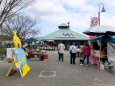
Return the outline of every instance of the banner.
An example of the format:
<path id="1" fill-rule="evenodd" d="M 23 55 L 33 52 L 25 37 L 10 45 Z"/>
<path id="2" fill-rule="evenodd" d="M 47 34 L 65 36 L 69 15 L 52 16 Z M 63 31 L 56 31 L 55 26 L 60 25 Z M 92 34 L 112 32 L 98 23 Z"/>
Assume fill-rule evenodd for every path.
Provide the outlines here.
<path id="1" fill-rule="evenodd" d="M 91 17 L 91 22 L 90 27 L 95 27 L 93 26 L 99 25 L 99 17 Z M 97 37 L 95 36 L 89 36 L 90 39 Z"/>
<path id="2" fill-rule="evenodd" d="M 91 23 L 90 27 L 95 27 L 93 26 L 99 25 L 99 17 L 91 17 Z"/>
<path id="3" fill-rule="evenodd" d="M 57 33 L 56 36 L 59 37 L 75 37 L 75 34 L 73 33 Z"/>

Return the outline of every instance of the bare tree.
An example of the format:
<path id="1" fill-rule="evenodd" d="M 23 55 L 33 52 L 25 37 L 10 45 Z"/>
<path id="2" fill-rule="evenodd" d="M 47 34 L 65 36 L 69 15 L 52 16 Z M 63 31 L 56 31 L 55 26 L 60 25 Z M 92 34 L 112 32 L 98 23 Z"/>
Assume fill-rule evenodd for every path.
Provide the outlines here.
<path id="1" fill-rule="evenodd" d="M 38 25 L 40 21 L 40 19 L 38 20 L 33 19 L 27 16 L 22 16 L 18 15 L 16 16 L 12 19 L 10 19 L 5 23 L 4 28 L 2 31 L 5 35 L 12 36 L 12 30 L 16 31 L 18 36 L 22 39 L 28 38 L 29 37 L 33 37 L 39 34 L 39 30 Z"/>
<path id="2" fill-rule="evenodd" d="M 13 16 L 20 10 L 26 7 L 32 3 L 34 1 L 32 0 L 0 0 L 0 28 L 2 26 L 5 21 L 9 18 Z"/>

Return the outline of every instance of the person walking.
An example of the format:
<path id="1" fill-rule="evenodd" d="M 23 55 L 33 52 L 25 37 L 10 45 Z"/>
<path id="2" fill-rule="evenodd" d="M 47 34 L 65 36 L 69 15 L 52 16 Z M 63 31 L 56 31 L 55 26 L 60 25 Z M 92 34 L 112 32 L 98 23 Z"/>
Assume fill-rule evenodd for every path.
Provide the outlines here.
<path id="1" fill-rule="evenodd" d="M 59 58 L 59 62 L 61 59 L 63 63 L 64 60 L 64 57 L 65 45 L 61 42 L 58 46 L 58 50 Z"/>
<path id="2" fill-rule="evenodd" d="M 76 48 L 75 43 L 71 43 L 73 44 L 71 45 L 69 50 L 70 52 L 70 64 L 75 64 L 75 60 L 77 51 L 77 46 Z"/>
<path id="3" fill-rule="evenodd" d="M 91 49 L 89 45 L 90 44 L 85 44 L 85 46 L 83 48 L 83 57 L 82 64 L 79 65 L 84 65 L 84 62 L 86 58 L 87 60 L 87 66 L 89 63 L 89 58 Z"/>

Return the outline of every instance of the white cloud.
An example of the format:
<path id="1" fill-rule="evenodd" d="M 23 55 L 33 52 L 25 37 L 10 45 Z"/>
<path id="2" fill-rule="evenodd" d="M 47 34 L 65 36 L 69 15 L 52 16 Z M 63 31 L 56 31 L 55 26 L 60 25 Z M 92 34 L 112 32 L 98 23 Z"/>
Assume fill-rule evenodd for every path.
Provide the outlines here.
<path id="1" fill-rule="evenodd" d="M 33 17 L 39 17 L 41 18 L 43 22 L 41 23 L 48 22 L 49 25 L 50 23 L 49 27 L 45 26 L 43 27 L 49 29 L 51 25 L 52 26 L 52 24 L 54 24 L 58 26 L 59 25 L 64 22 L 67 23 L 69 21 L 70 21 L 71 29 L 73 29 L 73 30 L 81 32 L 88 28 L 89 28 L 90 24 L 90 17 L 94 16 L 98 16 L 98 8 L 99 2 L 103 2 L 107 10 L 107 12 L 103 14 L 101 12 L 101 24 L 106 25 L 110 25 L 115 27 L 114 25 L 115 19 L 115 11 L 113 14 L 111 9 L 114 9 L 115 7 L 115 0 L 97 0 L 99 1 L 95 0 L 96 1 L 92 0 L 37 0 L 33 5 L 28 8 L 27 14 Z M 76 11 L 71 11 L 74 10 Z"/>
<path id="2" fill-rule="evenodd" d="M 89 0 L 80 0 L 82 1 L 76 0 L 63 0 L 64 5 L 66 5 L 72 8 L 75 8 L 81 10 L 79 11 L 91 12 L 91 10 L 95 10 L 96 7 L 93 7 L 90 3 L 90 6 L 87 1 Z"/>
<path id="3" fill-rule="evenodd" d="M 40 1 L 38 0 L 34 5 L 29 8 L 29 11 L 33 12 L 33 14 L 38 15 L 44 16 L 45 15 L 49 16 L 52 15 L 57 15 L 61 13 L 62 14 L 66 12 L 66 11 L 62 6 L 62 5 L 56 3 L 51 0 L 44 1 Z"/>

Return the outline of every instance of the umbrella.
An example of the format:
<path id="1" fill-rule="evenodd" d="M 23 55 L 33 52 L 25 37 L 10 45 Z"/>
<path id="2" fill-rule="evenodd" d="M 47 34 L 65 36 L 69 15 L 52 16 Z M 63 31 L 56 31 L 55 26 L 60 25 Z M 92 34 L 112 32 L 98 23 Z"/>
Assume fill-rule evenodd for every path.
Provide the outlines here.
<path id="1" fill-rule="evenodd" d="M 84 32 L 82 33 L 89 35 L 115 35 L 115 28 L 114 27 L 101 25 L 102 26 L 97 25 L 97 26 L 90 28 Z"/>

